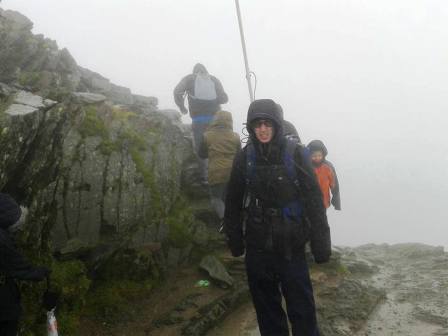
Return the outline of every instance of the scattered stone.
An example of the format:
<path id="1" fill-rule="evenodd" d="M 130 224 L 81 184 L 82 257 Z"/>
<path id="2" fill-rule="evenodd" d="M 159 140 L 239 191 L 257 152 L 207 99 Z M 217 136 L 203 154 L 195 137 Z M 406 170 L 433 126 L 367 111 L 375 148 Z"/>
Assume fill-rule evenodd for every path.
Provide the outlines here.
<path id="1" fill-rule="evenodd" d="M 230 276 L 225 267 L 215 256 L 208 255 L 203 258 L 199 266 L 200 268 L 208 273 L 210 277 L 218 282 L 227 286 L 233 286 L 234 282 L 233 278 Z"/>

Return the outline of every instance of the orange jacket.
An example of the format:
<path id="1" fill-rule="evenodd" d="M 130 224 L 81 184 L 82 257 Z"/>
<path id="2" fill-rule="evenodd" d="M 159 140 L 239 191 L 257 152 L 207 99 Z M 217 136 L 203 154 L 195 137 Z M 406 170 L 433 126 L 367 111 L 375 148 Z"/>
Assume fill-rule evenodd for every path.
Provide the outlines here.
<path id="1" fill-rule="evenodd" d="M 329 165 L 324 162 L 319 166 L 314 168 L 315 173 L 318 180 L 323 197 L 323 200 L 325 208 L 329 208 L 331 199 L 330 194 L 330 189 L 334 189 L 336 184 L 335 182 L 335 178 L 333 170 Z"/>

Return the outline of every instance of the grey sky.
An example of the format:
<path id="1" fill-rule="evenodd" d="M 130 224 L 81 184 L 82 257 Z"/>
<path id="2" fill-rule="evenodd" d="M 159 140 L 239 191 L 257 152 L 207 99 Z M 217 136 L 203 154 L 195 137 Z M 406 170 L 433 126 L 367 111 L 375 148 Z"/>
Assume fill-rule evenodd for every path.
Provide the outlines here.
<path id="1" fill-rule="evenodd" d="M 444 0 L 346 0 L 340 1 L 316 0 L 240 0 L 244 20 L 250 64 L 258 79 L 257 97 L 274 99 L 283 106 L 286 118 L 295 123 L 304 141 L 321 138 L 329 149 L 329 160 L 335 163 L 341 182 L 343 212 L 329 211 L 334 243 L 351 245 L 369 242 L 396 242 L 415 241 L 448 246 L 448 217 L 446 208 L 448 185 L 448 116 L 448 2 Z M 136 93 L 158 96 L 161 108 L 174 108 L 171 91 L 180 78 L 190 72 L 197 61 L 204 63 L 212 74 L 220 78 L 231 100 L 225 107 L 233 113 L 238 131 L 247 110 L 248 97 L 234 4 L 234 0 L 34 0 L 3 0 L 2 7 L 17 10 L 28 16 L 35 24 L 34 31 L 56 40 L 61 47 L 67 47 L 79 64 L 104 75 L 117 84 L 129 87 Z"/>

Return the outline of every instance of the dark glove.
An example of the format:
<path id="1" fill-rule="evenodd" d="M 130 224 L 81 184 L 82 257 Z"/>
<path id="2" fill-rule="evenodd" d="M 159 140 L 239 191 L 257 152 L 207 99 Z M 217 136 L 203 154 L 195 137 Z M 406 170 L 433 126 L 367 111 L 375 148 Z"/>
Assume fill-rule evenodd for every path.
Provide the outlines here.
<path id="1" fill-rule="evenodd" d="M 330 255 L 323 256 L 321 255 L 314 255 L 314 259 L 317 264 L 321 264 L 326 263 L 330 261 Z"/>
<path id="2" fill-rule="evenodd" d="M 55 292 L 47 290 L 44 294 L 42 300 L 42 305 L 47 311 L 51 311 L 53 309 L 58 305 L 59 301 L 59 294 Z"/>
<path id="3" fill-rule="evenodd" d="M 232 256 L 235 257 L 239 257 L 243 255 L 245 251 L 245 248 L 243 243 L 239 244 L 229 244 L 229 247 L 231 251 Z"/>

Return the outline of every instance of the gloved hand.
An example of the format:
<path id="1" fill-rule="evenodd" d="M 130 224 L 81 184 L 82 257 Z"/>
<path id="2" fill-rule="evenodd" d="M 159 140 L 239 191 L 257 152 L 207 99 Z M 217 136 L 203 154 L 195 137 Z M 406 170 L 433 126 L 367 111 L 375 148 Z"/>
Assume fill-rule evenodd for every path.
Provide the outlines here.
<path id="1" fill-rule="evenodd" d="M 231 251 L 232 256 L 234 257 L 238 257 L 242 256 L 245 252 L 245 248 L 243 243 L 235 244 L 230 244 L 230 243 L 228 244 Z"/>
<path id="2" fill-rule="evenodd" d="M 59 301 L 59 295 L 58 293 L 47 290 L 44 294 L 42 298 L 42 304 L 44 308 L 48 311 L 50 311 L 56 307 L 58 305 Z"/>
<path id="3" fill-rule="evenodd" d="M 188 111 L 185 107 L 181 107 L 180 110 L 183 115 L 185 115 L 189 112 Z"/>
<path id="4" fill-rule="evenodd" d="M 316 263 L 317 264 L 321 264 L 326 263 L 330 261 L 330 255 L 325 256 L 319 255 L 314 255 L 314 259 Z"/>

